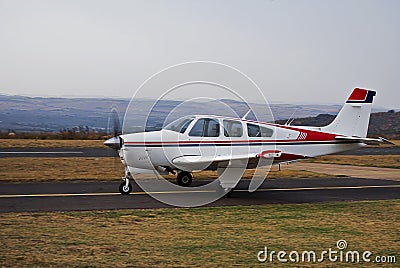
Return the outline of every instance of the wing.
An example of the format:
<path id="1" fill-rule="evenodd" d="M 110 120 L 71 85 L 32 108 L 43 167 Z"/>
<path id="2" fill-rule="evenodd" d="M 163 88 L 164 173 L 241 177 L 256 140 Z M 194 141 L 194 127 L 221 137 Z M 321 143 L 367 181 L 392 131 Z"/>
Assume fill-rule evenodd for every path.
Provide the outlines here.
<path id="1" fill-rule="evenodd" d="M 187 170 L 194 170 L 203 169 L 207 166 L 215 165 L 219 163 L 224 162 L 243 160 L 248 160 L 260 158 L 272 158 L 281 156 L 281 151 L 275 150 L 268 150 L 257 154 L 245 154 L 227 155 L 205 156 L 199 155 L 181 156 L 173 159 L 172 163 L 178 167 Z"/>
<path id="2" fill-rule="evenodd" d="M 255 155 L 243 154 L 244 155 L 228 156 L 203 156 L 199 155 L 187 156 L 181 156 L 176 158 L 172 161 L 174 165 L 181 166 L 185 166 L 199 164 L 204 164 L 216 162 L 220 162 L 234 160 L 244 160 L 249 159 L 255 157 Z"/>

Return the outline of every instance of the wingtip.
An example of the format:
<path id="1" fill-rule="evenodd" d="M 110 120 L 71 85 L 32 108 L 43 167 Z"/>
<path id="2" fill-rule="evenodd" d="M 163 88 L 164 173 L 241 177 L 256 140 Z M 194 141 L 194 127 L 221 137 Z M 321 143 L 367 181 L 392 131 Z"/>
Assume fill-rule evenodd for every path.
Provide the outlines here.
<path id="1" fill-rule="evenodd" d="M 396 144 L 394 143 L 389 140 L 382 137 L 379 137 L 379 138 L 383 144 L 384 143 L 394 145 Z"/>

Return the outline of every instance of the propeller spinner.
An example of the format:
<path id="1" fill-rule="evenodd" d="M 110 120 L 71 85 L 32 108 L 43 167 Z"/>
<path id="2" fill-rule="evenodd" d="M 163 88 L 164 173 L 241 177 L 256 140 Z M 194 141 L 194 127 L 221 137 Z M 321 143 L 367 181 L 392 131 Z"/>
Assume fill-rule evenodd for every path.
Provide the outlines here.
<path id="1" fill-rule="evenodd" d="M 117 109 L 116 107 L 113 107 L 108 121 L 108 130 L 112 133 L 110 133 L 112 137 L 104 142 L 104 145 L 116 150 L 120 150 L 123 144 L 123 140 L 120 136 L 122 133 L 120 121 Z M 112 129 L 110 126 L 112 123 Z"/>

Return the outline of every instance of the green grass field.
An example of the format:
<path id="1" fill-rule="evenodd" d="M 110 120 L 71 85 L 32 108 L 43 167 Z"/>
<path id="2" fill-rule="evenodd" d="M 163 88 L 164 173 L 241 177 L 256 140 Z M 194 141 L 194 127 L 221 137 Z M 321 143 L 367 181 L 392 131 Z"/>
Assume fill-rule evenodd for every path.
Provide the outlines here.
<path id="1" fill-rule="evenodd" d="M 308 204 L 267 205 L 242 207 L 225 207 L 182 209 L 166 209 L 41 213 L 9 213 L 1 214 L 0 221 L 0 266 L 17 267 L 46 267 L 50 266 L 79 267 L 228 267 L 236 266 L 247 267 L 269 267 L 271 263 L 258 264 L 257 253 L 266 246 L 271 250 L 299 251 L 312 250 L 319 252 L 330 249 L 336 250 L 336 242 L 340 239 L 345 239 L 348 244 L 347 250 L 370 251 L 375 255 L 395 255 L 400 262 L 400 199 L 391 201 L 347 202 Z M 347 264 L 326 262 L 314 265 L 318 267 L 343 267 Z M 311 263 L 298 263 L 294 266 L 310 267 Z M 355 267 L 374 267 L 373 264 L 364 263 Z M 275 261 L 275 265 L 288 266 Z M 387 264 L 383 267 L 396 267 Z"/>

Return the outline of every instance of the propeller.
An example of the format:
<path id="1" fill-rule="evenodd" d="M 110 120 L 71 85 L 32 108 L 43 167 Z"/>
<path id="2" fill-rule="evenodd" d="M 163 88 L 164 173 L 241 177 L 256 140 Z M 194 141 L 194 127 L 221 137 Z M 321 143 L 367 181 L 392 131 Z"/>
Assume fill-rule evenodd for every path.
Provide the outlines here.
<path id="1" fill-rule="evenodd" d="M 117 107 L 113 106 L 111 109 L 108 119 L 107 134 L 110 138 L 104 142 L 104 146 L 105 145 L 109 147 L 114 150 L 109 150 L 110 154 L 113 159 L 113 169 L 116 174 L 122 171 L 121 167 L 121 163 L 122 157 L 121 159 L 120 151 L 123 145 L 123 139 L 121 138 L 122 132 L 121 126 L 121 122 L 119 118 L 119 113 Z"/>
<path id="2" fill-rule="evenodd" d="M 108 129 L 107 127 L 108 132 L 108 136 L 112 137 L 110 138 L 104 142 L 104 146 L 105 145 L 117 151 L 121 149 L 123 142 L 122 138 L 120 136 L 122 133 L 121 125 L 119 117 L 118 109 L 114 106 L 111 110 L 110 115 L 108 119 Z"/>
<path id="3" fill-rule="evenodd" d="M 110 118 L 109 119 L 109 123 L 111 120 L 112 124 L 112 136 L 114 137 L 118 136 L 122 134 L 121 124 L 120 122 L 119 115 L 118 111 L 116 107 L 113 107 L 111 110 Z"/>

